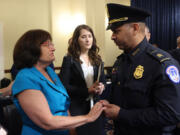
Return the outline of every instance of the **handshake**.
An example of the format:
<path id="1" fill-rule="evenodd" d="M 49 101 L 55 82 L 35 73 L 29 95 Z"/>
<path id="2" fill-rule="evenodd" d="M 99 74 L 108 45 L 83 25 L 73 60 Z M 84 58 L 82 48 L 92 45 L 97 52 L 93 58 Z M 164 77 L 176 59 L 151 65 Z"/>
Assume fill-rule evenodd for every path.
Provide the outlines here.
<path id="1" fill-rule="evenodd" d="M 120 109 L 120 107 L 116 105 L 112 104 L 111 104 L 106 100 L 101 100 L 95 104 L 87 115 L 87 116 L 89 120 L 89 122 L 92 122 L 96 120 L 101 114 L 102 113 L 104 113 L 107 118 L 116 119 L 119 113 Z"/>

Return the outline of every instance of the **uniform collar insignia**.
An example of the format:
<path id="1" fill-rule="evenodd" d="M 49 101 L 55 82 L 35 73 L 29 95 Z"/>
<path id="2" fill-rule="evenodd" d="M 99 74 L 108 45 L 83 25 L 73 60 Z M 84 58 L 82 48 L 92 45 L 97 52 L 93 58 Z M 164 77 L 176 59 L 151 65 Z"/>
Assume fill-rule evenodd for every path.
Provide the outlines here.
<path id="1" fill-rule="evenodd" d="M 134 51 L 132 54 L 132 56 L 135 56 L 140 50 L 140 48 L 138 48 L 135 50 Z"/>
<path id="2" fill-rule="evenodd" d="M 148 41 L 144 38 L 139 44 L 140 45 L 136 45 L 138 46 L 132 50 L 131 53 L 132 56 L 135 56 L 142 52 L 144 51 L 142 50 L 145 50 L 147 42 Z"/>
<path id="3" fill-rule="evenodd" d="M 133 74 L 135 78 L 135 79 L 139 79 L 143 77 L 144 67 L 140 65 L 138 65 L 135 70 L 134 74 Z"/>
<path id="4" fill-rule="evenodd" d="M 159 58 L 163 57 L 163 55 L 159 53 L 158 52 L 157 57 L 159 57 Z"/>

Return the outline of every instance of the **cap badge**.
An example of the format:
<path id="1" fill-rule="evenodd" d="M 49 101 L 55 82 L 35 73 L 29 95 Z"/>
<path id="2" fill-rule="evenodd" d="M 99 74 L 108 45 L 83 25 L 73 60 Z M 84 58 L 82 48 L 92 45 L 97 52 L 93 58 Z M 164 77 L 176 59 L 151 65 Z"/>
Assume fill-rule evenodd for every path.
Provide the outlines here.
<path id="1" fill-rule="evenodd" d="M 169 65 L 166 69 L 166 73 L 169 77 L 169 79 L 175 83 L 179 83 L 180 81 L 180 77 L 179 72 L 176 66 L 172 65 L 170 67 Z"/>
<path id="2" fill-rule="evenodd" d="M 119 22 L 128 20 L 128 17 L 124 17 L 117 19 L 113 19 L 109 21 L 109 24 L 116 23 L 114 22 Z"/>
<path id="3" fill-rule="evenodd" d="M 140 50 L 140 48 L 137 48 L 132 54 L 134 57 Z"/>
<path id="4" fill-rule="evenodd" d="M 144 70 L 144 67 L 140 65 L 136 67 L 134 74 L 135 79 L 139 79 L 142 78 Z"/>

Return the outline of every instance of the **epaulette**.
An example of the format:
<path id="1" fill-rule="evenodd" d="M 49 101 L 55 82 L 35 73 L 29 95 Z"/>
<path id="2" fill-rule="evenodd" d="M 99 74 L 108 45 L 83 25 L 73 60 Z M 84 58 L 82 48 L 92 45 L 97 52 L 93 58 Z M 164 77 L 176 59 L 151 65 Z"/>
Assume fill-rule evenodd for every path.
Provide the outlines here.
<path id="1" fill-rule="evenodd" d="M 153 57 L 161 63 L 163 63 L 163 62 L 171 60 L 171 59 L 167 54 L 167 53 L 163 51 L 158 49 L 151 48 L 147 50 L 147 53 Z"/>

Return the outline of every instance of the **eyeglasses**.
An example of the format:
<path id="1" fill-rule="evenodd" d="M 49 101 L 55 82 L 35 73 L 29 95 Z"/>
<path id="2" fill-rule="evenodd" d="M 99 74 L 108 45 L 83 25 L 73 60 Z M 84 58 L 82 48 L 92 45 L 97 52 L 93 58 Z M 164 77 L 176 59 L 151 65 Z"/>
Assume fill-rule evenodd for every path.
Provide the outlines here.
<path id="1" fill-rule="evenodd" d="M 47 48 L 54 47 L 54 44 L 49 40 L 48 40 L 44 42 L 40 45 L 44 46 L 49 47 Z"/>

